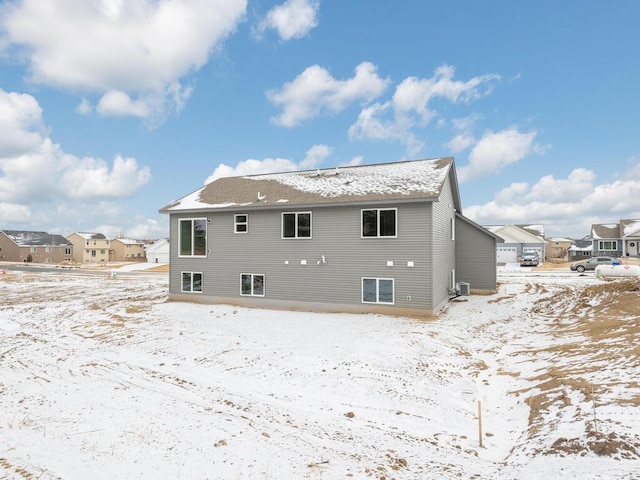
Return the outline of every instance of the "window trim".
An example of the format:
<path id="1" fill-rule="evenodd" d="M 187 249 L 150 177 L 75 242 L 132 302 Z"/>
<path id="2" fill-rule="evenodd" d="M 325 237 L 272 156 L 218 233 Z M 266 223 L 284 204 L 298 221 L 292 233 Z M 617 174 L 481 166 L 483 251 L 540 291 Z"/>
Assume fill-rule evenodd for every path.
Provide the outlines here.
<path id="1" fill-rule="evenodd" d="M 598 243 L 598 251 L 617 251 L 618 241 L 616 240 L 599 240 Z M 612 248 L 605 248 L 605 247 L 606 242 L 607 243 L 611 244 Z"/>
<path id="2" fill-rule="evenodd" d="M 203 293 L 203 289 L 204 277 L 203 272 L 189 271 L 181 271 L 180 280 L 180 285 L 181 293 L 190 293 L 201 294 Z M 193 274 L 200 274 L 200 290 L 193 290 Z M 184 283 L 183 278 L 185 274 L 191 275 L 190 284 L 191 290 L 184 290 Z"/>
<path id="3" fill-rule="evenodd" d="M 302 211 L 298 212 L 281 212 L 281 239 L 286 240 L 307 240 L 312 239 L 313 234 L 313 230 L 312 226 L 313 222 L 313 218 L 312 211 Z M 293 237 L 284 237 L 284 221 L 285 215 L 294 215 L 295 221 L 295 229 Z M 309 216 L 309 236 L 302 237 L 298 235 L 299 226 L 298 219 L 300 215 L 306 215 L 307 213 Z"/>
<path id="4" fill-rule="evenodd" d="M 398 207 L 389 207 L 387 208 L 365 208 L 361 209 L 360 221 L 361 233 L 361 238 L 367 239 L 376 238 L 378 239 L 383 238 L 398 238 Z M 380 217 L 380 211 L 395 211 L 395 216 L 394 235 L 380 235 L 381 226 Z M 377 229 L 377 233 L 375 236 L 371 235 L 364 235 L 364 220 L 363 216 L 365 211 L 376 211 Z"/>
<path id="5" fill-rule="evenodd" d="M 249 231 L 249 214 L 244 213 L 242 214 L 234 214 L 234 234 L 247 234 Z M 246 230 L 242 231 L 239 231 L 237 227 L 241 225 L 245 225 Z M 238 217 L 245 217 L 245 221 L 244 222 L 240 222 L 238 221 Z"/>
<path id="6" fill-rule="evenodd" d="M 361 303 L 365 304 L 380 305 L 395 305 L 395 278 L 381 277 L 361 277 Z M 376 280 L 376 302 L 365 301 L 364 296 L 364 280 Z M 391 281 L 392 291 L 392 302 L 384 302 L 380 301 L 380 291 L 379 287 L 380 281 Z"/>
<path id="7" fill-rule="evenodd" d="M 207 258 L 208 230 L 208 226 L 209 220 L 205 217 L 187 217 L 183 218 L 178 218 L 178 239 L 177 252 L 179 258 Z M 203 221 L 205 226 L 204 231 L 205 240 L 204 247 L 204 255 L 197 255 L 193 254 L 194 250 L 195 235 L 193 235 L 194 226 L 194 222 L 199 220 Z M 191 254 L 181 254 L 182 234 L 182 229 L 181 227 L 182 223 L 187 221 L 191 222 L 191 232 L 192 236 L 191 243 Z"/>
<path id="8" fill-rule="evenodd" d="M 244 297 L 265 297 L 266 293 L 266 274 L 248 273 L 240 273 L 240 295 Z M 242 282 L 244 276 L 251 276 L 251 293 L 243 293 L 242 288 Z M 263 290 L 262 294 L 254 294 L 254 277 L 262 277 Z"/>

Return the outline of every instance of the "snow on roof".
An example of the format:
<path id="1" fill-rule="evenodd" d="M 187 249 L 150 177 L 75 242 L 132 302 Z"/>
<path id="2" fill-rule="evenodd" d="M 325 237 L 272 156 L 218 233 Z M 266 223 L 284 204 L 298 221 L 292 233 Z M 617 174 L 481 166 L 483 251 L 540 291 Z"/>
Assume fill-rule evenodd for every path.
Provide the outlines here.
<path id="1" fill-rule="evenodd" d="M 635 234 L 640 233 L 640 220 L 624 220 L 620 222 L 623 229 L 623 237 Z"/>
<path id="2" fill-rule="evenodd" d="M 434 159 L 398 162 L 360 166 L 236 177 L 220 178 L 174 202 L 160 210 L 166 212 L 199 209 L 216 209 L 234 207 L 253 207 L 272 206 L 279 203 L 289 203 L 293 205 L 303 205 L 323 203 L 429 198 L 437 198 L 453 164 L 453 157 Z"/>
<path id="3" fill-rule="evenodd" d="M 619 237 L 619 224 L 596 224 L 592 225 L 591 234 L 591 238 L 596 239 L 614 239 Z"/>
<path id="4" fill-rule="evenodd" d="M 573 240 L 568 238 L 562 237 L 554 237 L 548 239 L 548 242 L 573 242 Z"/>
<path id="5" fill-rule="evenodd" d="M 72 246 L 71 242 L 61 235 L 55 234 L 53 235 L 46 232 L 38 231 L 25 231 L 3 230 L 3 233 L 17 245 L 20 246 L 50 246 L 54 245 L 65 246 Z"/>
<path id="6" fill-rule="evenodd" d="M 572 251 L 591 251 L 593 250 L 593 246 L 592 244 L 584 247 L 580 247 L 576 245 L 574 245 L 570 246 L 567 250 Z"/>
<path id="7" fill-rule="evenodd" d="M 100 233 L 92 232 L 76 232 L 79 236 L 83 237 L 86 240 L 98 240 L 107 239 L 107 238 L 104 234 Z"/>
<path id="8" fill-rule="evenodd" d="M 135 245 L 143 245 L 143 242 L 130 238 L 125 238 L 118 238 L 113 241 L 118 241 L 124 244 Z"/>

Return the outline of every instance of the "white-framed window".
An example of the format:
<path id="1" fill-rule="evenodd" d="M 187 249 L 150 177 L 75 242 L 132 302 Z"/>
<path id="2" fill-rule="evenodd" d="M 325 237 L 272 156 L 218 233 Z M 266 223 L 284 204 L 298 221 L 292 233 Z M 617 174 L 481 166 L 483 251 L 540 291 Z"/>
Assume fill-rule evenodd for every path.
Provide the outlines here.
<path id="1" fill-rule="evenodd" d="M 51 246 L 45 246 L 45 252 L 51 252 Z"/>
<path id="2" fill-rule="evenodd" d="M 282 238 L 301 238 L 308 239 L 312 237 L 312 216 L 311 212 L 286 212 L 282 214 Z"/>
<path id="3" fill-rule="evenodd" d="M 207 251 L 206 239 L 207 229 L 207 218 L 188 218 L 188 219 L 179 219 L 179 257 L 206 257 Z"/>
<path id="4" fill-rule="evenodd" d="M 181 291 L 187 293 L 202 293 L 202 284 L 203 276 L 202 272 L 181 272 Z"/>
<path id="5" fill-rule="evenodd" d="M 234 214 L 234 233 L 248 233 L 248 214 Z"/>
<path id="6" fill-rule="evenodd" d="M 241 285 L 240 294 L 244 296 L 265 296 L 265 274 L 241 274 Z"/>
<path id="7" fill-rule="evenodd" d="M 455 241 L 455 218 L 451 218 L 450 220 L 450 224 L 451 240 L 454 241 Z"/>
<path id="8" fill-rule="evenodd" d="M 617 250 L 617 241 L 615 240 L 600 240 L 598 243 L 598 250 L 601 251 L 613 251 Z"/>
<path id="9" fill-rule="evenodd" d="M 37 247 L 33 246 L 30 247 L 30 252 L 32 253 L 36 253 L 37 251 Z"/>
<path id="10" fill-rule="evenodd" d="M 362 227 L 361 236 L 364 238 L 377 237 L 384 237 L 397 238 L 397 208 L 382 208 L 378 209 L 361 209 L 361 223 Z"/>
<path id="11" fill-rule="evenodd" d="M 362 303 L 389 304 L 394 304 L 395 293 L 394 291 L 395 285 L 394 287 L 395 280 L 392 278 L 378 278 L 362 277 Z"/>
<path id="12" fill-rule="evenodd" d="M 72 253 L 72 248 L 70 247 L 65 247 L 65 255 L 71 255 Z"/>

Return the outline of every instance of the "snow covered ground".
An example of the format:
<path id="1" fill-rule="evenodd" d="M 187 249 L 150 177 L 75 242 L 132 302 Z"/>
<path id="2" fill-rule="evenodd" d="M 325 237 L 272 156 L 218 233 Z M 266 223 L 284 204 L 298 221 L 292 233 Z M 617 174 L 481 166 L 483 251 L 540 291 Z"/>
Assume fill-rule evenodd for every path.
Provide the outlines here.
<path id="1" fill-rule="evenodd" d="M 499 270 L 500 290 L 497 295 L 462 297 L 452 302 L 437 319 L 426 320 L 368 315 L 343 315 L 244 309 L 233 306 L 167 302 L 167 274 L 128 272 L 94 274 L 10 272 L 0 275 L 0 478 L 15 479 L 457 479 L 640 479 L 640 300 L 637 280 L 604 281 L 589 275 L 506 266 Z M 482 447 L 479 436 L 479 400 L 482 419 Z"/>

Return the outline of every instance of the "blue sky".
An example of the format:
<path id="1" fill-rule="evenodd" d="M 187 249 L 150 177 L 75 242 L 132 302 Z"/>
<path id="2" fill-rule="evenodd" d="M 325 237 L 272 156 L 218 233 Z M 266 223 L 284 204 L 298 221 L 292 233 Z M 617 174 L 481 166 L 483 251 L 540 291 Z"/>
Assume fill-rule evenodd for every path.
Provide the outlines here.
<path id="1" fill-rule="evenodd" d="M 640 218 L 640 60 L 639 1 L 600 2 L 584 0 L 517 2 L 438 1 L 214 0 L 7 0 L 0 2 L 0 229 L 42 230 L 67 235 L 75 231 L 99 231 L 113 237 L 159 238 L 168 234 L 168 217 L 158 214 L 160 208 L 218 176 L 329 167 L 448 156 L 456 158 L 464 214 L 480 224 L 543 224 L 547 236 L 586 236 L 592 223 L 615 223 L 624 218 Z"/>

